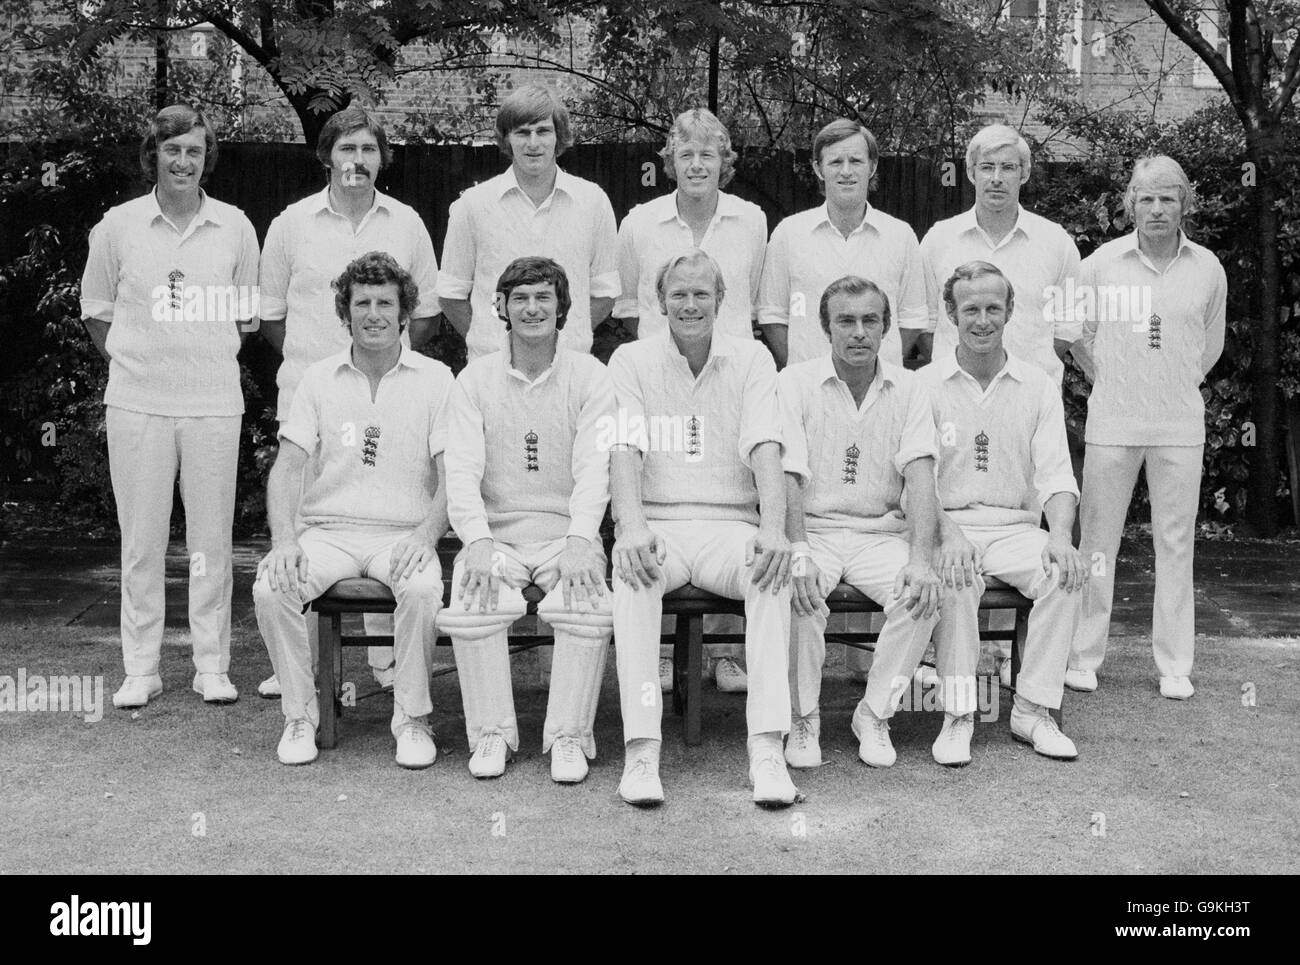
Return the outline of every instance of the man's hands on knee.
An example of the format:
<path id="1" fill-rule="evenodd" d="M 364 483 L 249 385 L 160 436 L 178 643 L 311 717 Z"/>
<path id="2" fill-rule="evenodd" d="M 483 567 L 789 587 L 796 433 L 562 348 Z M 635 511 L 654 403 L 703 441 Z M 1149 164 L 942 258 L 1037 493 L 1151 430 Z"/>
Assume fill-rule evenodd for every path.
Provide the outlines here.
<path id="1" fill-rule="evenodd" d="M 594 608 L 597 600 L 605 595 L 605 558 L 599 545 L 581 537 L 571 536 L 566 539 L 566 546 L 560 557 L 559 564 L 560 579 L 566 609 L 572 610 L 580 604 L 586 604 Z"/>
<path id="2" fill-rule="evenodd" d="M 430 562 L 437 560 L 437 540 L 431 538 L 425 533 L 418 529 L 409 536 L 399 541 L 393 548 L 390 559 L 390 582 L 395 583 L 408 578 L 417 572 L 423 572 Z"/>
<path id="3" fill-rule="evenodd" d="M 666 558 L 666 547 L 662 539 L 644 524 L 619 527 L 613 551 L 614 572 L 631 588 L 650 587 L 660 578 L 660 569 Z"/>
<path id="4" fill-rule="evenodd" d="M 962 589 L 974 586 L 975 578 L 982 570 L 982 555 L 978 548 L 955 525 L 944 530 L 938 549 L 936 571 L 944 586 L 953 589 Z"/>
<path id="5" fill-rule="evenodd" d="M 475 540 L 466 548 L 463 571 L 460 583 L 462 602 L 465 610 L 473 609 L 476 598 L 480 612 L 497 609 L 501 580 L 500 567 L 497 559 L 494 540 L 490 538 Z"/>
<path id="6" fill-rule="evenodd" d="M 272 590 L 279 592 L 290 592 L 296 589 L 305 589 L 309 573 L 308 558 L 295 538 L 278 544 L 273 543 L 272 548 L 258 564 L 257 578 L 261 578 L 264 573 Z"/>
<path id="7" fill-rule="evenodd" d="M 1042 554 L 1042 562 L 1045 573 L 1050 577 L 1052 573 L 1052 564 L 1059 568 L 1058 586 L 1068 592 L 1078 590 L 1087 584 L 1089 577 L 1088 569 L 1082 556 L 1066 537 L 1050 536 Z"/>
<path id="8" fill-rule="evenodd" d="M 806 548 L 806 543 L 793 548 L 791 568 L 792 600 L 795 613 L 800 616 L 810 616 L 818 612 L 828 616 L 829 612 L 821 586 L 821 571 Z"/>
<path id="9" fill-rule="evenodd" d="M 924 562 L 909 562 L 897 575 L 894 588 L 894 597 L 904 599 L 904 607 L 910 611 L 913 619 L 917 620 L 933 616 L 938 610 L 940 593 L 943 584 L 933 567 Z"/>
<path id="10" fill-rule="evenodd" d="M 792 551 L 790 541 L 780 529 L 766 530 L 760 526 L 757 534 L 747 542 L 745 564 L 751 568 L 751 582 L 757 584 L 760 591 L 770 589 L 776 594 L 790 582 L 791 555 Z"/>

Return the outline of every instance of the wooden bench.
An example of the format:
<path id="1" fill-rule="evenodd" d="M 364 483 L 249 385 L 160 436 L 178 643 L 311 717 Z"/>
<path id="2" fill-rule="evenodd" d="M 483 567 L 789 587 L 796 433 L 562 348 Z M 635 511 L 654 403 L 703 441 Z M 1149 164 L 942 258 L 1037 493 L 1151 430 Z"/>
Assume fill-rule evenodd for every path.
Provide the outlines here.
<path id="1" fill-rule="evenodd" d="M 340 697 L 343 646 L 372 646 L 390 644 L 391 636 L 342 633 L 342 617 L 349 613 L 393 613 L 396 600 L 387 586 L 370 578 L 350 578 L 335 583 L 327 592 L 307 606 L 317 614 L 319 633 L 320 746 L 331 749 L 337 745 L 337 720 L 343 709 Z M 731 600 L 688 585 L 665 595 L 663 613 L 677 617 L 675 633 L 671 639 L 674 650 L 673 711 L 683 718 L 685 744 L 697 747 L 702 741 L 701 711 L 703 686 L 704 616 L 711 614 L 744 614 L 744 601 Z M 1012 640 L 1011 672 L 1013 692 L 1027 631 L 1028 614 L 1033 602 L 999 581 L 988 578 L 980 609 L 1011 609 L 1017 613 L 1013 630 L 985 630 L 980 639 Z M 883 608 L 853 587 L 841 584 L 826 599 L 831 613 L 875 613 Z M 872 651 L 879 634 L 874 632 L 828 634 L 826 640 Z M 528 614 L 535 614 L 544 593 L 534 584 L 524 589 Z M 515 637 L 512 653 L 549 642 L 550 636 Z M 450 565 L 444 567 L 444 606 L 451 604 Z M 743 640 L 743 634 L 709 635 L 709 641 L 728 642 Z M 450 637 L 439 635 L 438 644 L 450 644 Z"/>

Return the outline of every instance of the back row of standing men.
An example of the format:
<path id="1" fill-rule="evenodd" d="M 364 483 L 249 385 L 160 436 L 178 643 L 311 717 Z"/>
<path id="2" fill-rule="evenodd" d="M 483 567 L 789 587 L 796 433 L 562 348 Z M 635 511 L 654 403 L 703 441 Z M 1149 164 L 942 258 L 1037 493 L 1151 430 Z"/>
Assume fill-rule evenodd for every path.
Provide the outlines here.
<path id="1" fill-rule="evenodd" d="M 329 284 L 361 255 L 384 250 L 413 281 L 419 301 L 408 307 L 411 340 L 422 343 L 439 309 L 465 337 L 471 361 L 507 348 L 508 314 L 497 300 L 504 269 L 521 256 L 547 255 L 563 268 L 570 305 L 558 336 L 560 348 L 589 352 L 593 328 L 611 312 L 645 341 L 671 327 L 662 268 L 685 248 L 706 252 L 718 292 L 716 331 L 751 342 L 756 321 L 778 367 L 826 356 L 835 339 L 822 297 L 830 282 L 852 275 L 869 281 L 879 297 L 881 378 L 917 351 L 950 366 L 961 340 L 950 289 L 957 269 L 975 260 L 991 263 L 1007 283 L 1007 354 L 992 383 L 1036 368 L 1060 385 L 1063 353 L 1071 348 L 1097 384 L 1090 406 L 1083 520 L 1086 559 L 1100 561 L 1066 679 L 1078 689 L 1091 690 L 1104 652 L 1115 551 L 1136 472 L 1145 461 L 1152 495 L 1158 563 L 1154 645 L 1165 696 L 1189 696 L 1192 654 L 1191 555 L 1204 429 L 1198 384 L 1222 349 L 1225 287 L 1221 266 L 1179 230 L 1195 199 L 1182 169 L 1167 158 L 1140 162 L 1126 199 L 1136 232 L 1100 249 L 1083 267 L 1066 231 L 1019 206 L 1019 191 L 1031 168 L 1028 147 L 1012 129 L 991 125 L 971 140 L 965 166 L 978 200 L 972 210 L 934 226 L 919 245 L 910 226 L 869 206 L 867 193 L 879 157 L 874 138 L 858 124 L 840 119 L 824 128 L 813 143 L 813 167 L 826 195 L 825 205 L 784 219 L 769 240 L 759 208 L 721 191 L 733 174 L 734 154 L 725 128 L 707 111 L 688 111 L 676 120 L 662 154 L 676 192 L 632 209 L 616 235 L 611 203 L 598 186 L 560 171 L 555 159 L 573 141 L 567 112 L 550 91 L 534 86 L 512 93 L 497 116 L 498 140 L 512 167 L 453 202 L 440 272 L 427 231 L 414 210 L 373 187 L 390 154 L 382 128 L 361 109 L 341 111 L 325 126 L 316 152 L 329 173 L 328 187 L 287 208 L 272 224 L 261 257 L 248 219 L 198 188 L 216 161 L 216 137 L 202 118 L 183 106 L 160 112 L 142 146 L 142 167 L 156 190 L 111 210 L 94 232 L 81 297 L 88 328 L 110 364 L 107 412 L 111 469 L 123 537 L 122 637 L 127 676 L 114 704 L 138 707 L 161 691 L 162 573 L 172 486 L 179 465 L 190 553 L 203 562 L 191 573 L 190 604 L 197 690 L 213 703 L 236 699 L 229 677 L 230 534 L 242 399 L 237 378 L 238 319 L 188 309 L 209 290 L 260 285 L 260 325 L 285 358 L 277 375 L 282 442 L 298 386 L 312 364 L 357 349 L 357 330 Z M 1105 286 L 1143 289 L 1152 308 L 1117 321 L 1094 309 Z M 976 431 L 973 471 L 988 472 L 989 433 Z M 874 395 L 849 391 L 858 421 L 868 417 Z M 794 733 L 817 738 L 808 707 L 796 715 Z M 987 403 L 992 385 L 977 377 L 974 411 Z M 1061 454 L 1034 451 L 1039 472 Z M 1092 288 L 1095 299 L 1088 310 L 1073 297 Z M 1061 490 L 1035 493 L 1041 510 Z M 357 442 L 374 456 L 378 437 Z M 1089 489 L 1112 497 L 1088 504 Z M 837 363 L 827 374 L 848 385 Z M 979 288 L 979 273 L 957 281 Z"/>

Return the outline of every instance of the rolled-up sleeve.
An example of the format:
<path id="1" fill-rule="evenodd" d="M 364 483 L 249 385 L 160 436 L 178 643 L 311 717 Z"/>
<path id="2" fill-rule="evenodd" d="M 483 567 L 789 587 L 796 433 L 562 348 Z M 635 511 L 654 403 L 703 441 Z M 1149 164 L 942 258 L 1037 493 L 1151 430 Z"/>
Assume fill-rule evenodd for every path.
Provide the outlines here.
<path id="1" fill-rule="evenodd" d="M 112 239 L 111 227 L 105 217 L 94 227 L 89 236 L 89 252 L 81 283 L 80 306 L 82 317 L 95 319 L 109 323 L 113 322 L 119 272 L 119 267 Z"/>
<path id="2" fill-rule="evenodd" d="M 747 366 L 743 374 L 744 382 L 741 400 L 740 427 L 738 443 L 738 455 L 744 465 L 752 470 L 751 457 L 754 448 L 764 442 L 782 443 L 781 414 L 777 389 L 777 374 L 774 361 L 765 347 L 758 346 L 748 360 L 733 356 L 734 362 Z"/>
<path id="3" fill-rule="evenodd" d="M 599 528 L 609 501 L 609 448 L 601 444 L 613 417 L 615 406 L 615 395 L 612 381 L 607 369 L 596 362 L 592 368 L 597 368 L 588 384 L 586 397 L 579 412 L 572 454 L 572 469 L 574 482 L 569 505 L 570 525 L 567 535 L 580 537 L 595 543 L 599 542 Z"/>
<path id="4" fill-rule="evenodd" d="M 451 403 L 456 383 L 449 370 L 438 370 L 437 375 L 438 382 L 433 401 L 428 439 L 430 458 L 438 456 L 446 451 L 449 441 L 449 427 Z"/>
<path id="5" fill-rule="evenodd" d="M 784 472 L 798 476 L 802 484 L 807 484 L 811 479 L 811 470 L 809 465 L 806 429 L 803 416 L 803 388 L 794 370 L 788 367 L 778 374 L 778 400 L 782 417 L 782 435 L 783 439 L 782 466 Z"/>
<path id="6" fill-rule="evenodd" d="M 897 295 L 898 304 L 892 308 L 898 327 L 912 330 L 928 330 L 929 322 L 919 243 L 910 227 L 906 227 L 900 238 L 900 243 L 903 249 L 902 264 Z"/>
<path id="7" fill-rule="evenodd" d="M 245 322 L 260 314 L 259 262 L 260 254 L 255 230 L 252 224 L 247 218 L 243 216 L 240 228 L 240 249 L 235 266 L 234 277 L 235 283 L 241 292 L 258 291 L 258 299 L 238 298 L 238 321 Z"/>
<path id="8" fill-rule="evenodd" d="M 933 227 L 921 241 L 919 251 L 922 284 L 925 296 L 927 316 L 926 330 L 932 334 L 936 331 L 940 315 L 944 310 L 942 302 L 942 287 L 937 275 L 937 264 L 940 244 Z"/>
<path id="9" fill-rule="evenodd" d="M 1079 280 L 1081 265 L 1079 252 L 1072 238 L 1062 229 L 1060 233 L 1061 263 L 1055 283 L 1057 291 L 1064 293 L 1073 290 L 1074 284 Z M 1061 317 L 1053 319 L 1054 326 L 1053 330 L 1055 339 L 1072 344 L 1083 336 L 1083 323 L 1077 312 L 1068 310 L 1061 313 Z M 1047 305 L 1054 304 L 1045 291 L 1042 295 L 1042 304 Z"/>
<path id="10" fill-rule="evenodd" d="M 631 318 L 639 315 L 639 300 L 640 268 L 635 227 L 635 211 L 625 218 L 617 233 L 616 259 L 621 291 L 612 314 L 618 318 Z"/>
<path id="11" fill-rule="evenodd" d="M 449 221 L 444 243 L 442 267 L 437 276 L 436 293 L 442 298 L 459 300 L 468 299 L 472 291 L 477 254 L 471 215 L 467 201 L 463 196 L 451 204 L 449 211 Z"/>
<path id="12" fill-rule="evenodd" d="M 938 444 L 930 400 L 925 386 L 914 377 L 907 380 L 906 386 L 901 386 L 896 390 L 907 392 L 907 407 L 898 451 L 894 457 L 895 470 L 901 475 L 908 464 L 916 459 L 928 457 L 938 460 Z"/>
<path id="13" fill-rule="evenodd" d="M 613 389 L 615 406 L 614 418 L 616 425 L 614 445 L 630 447 L 644 454 L 649 448 L 644 396 L 639 377 L 626 346 L 620 346 L 610 358 L 609 374 Z"/>
<path id="14" fill-rule="evenodd" d="M 286 236 L 290 229 L 285 214 L 274 219 L 269 227 L 261 257 L 259 277 L 259 314 L 263 320 L 277 321 L 287 318 L 287 298 L 291 269 L 289 257 L 290 240 Z"/>
<path id="15" fill-rule="evenodd" d="M 605 192 L 598 189 L 592 203 L 591 243 L 593 255 L 591 265 L 590 298 L 619 298 L 621 291 L 619 267 L 616 261 L 617 236 L 615 219 L 611 203 Z"/>
<path id="16" fill-rule="evenodd" d="M 447 477 L 448 514 L 451 525 L 465 547 L 480 539 L 491 538 L 481 487 L 486 464 L 485 433 L 482 412 L 472 397 L 473 389 L 462 380 L 457 381 L 451 393 L 448 438 L 444 461 Z"/>
<path id="17" fill-rule="evenodd" d="M 415 236 L 413 240 L 413 256 L 410 271 L 419 289 L 419 302 L 413 314 L 414 318 L 430 318 L 440 313 L 440 306 L 437 295 L 438 265 L 430 234 L 422 220 L 416 213 L 412 230 Z"/>
<path id="18" fill-rule="evenodd" d="M 296 444 L 309 454 L 315 454 L 320 442 L 320 407 L 316 373 L 312 372 L 303 378 L 294 394 L 288 419 L 280 424 L 278 438 L 287 440 Z"/>
<path id="19" fill-rule="evenodd" d="M 1086 298 L 1082 303 L 1070 307 L 1075 314 L 1081 316 L 1078 320 L 1080 327 L 1080 338 L 1088 352 L 1092 354 L 1098 327 L 1098 315 L 1096 309 L 1095 298 Z M 1096 261 L 1093 256 L 1081 262 L 1078 278 L 1078 292 L 1096 292 Z"/>
<path id="20" fill-rule="evenodd" d="M 1069 454 L 1062 397 L 1051 380 L 1045 380 L 1039 402 L 1037 423 L 1031 441 L 1031 454 L 1033 461 L 1033 484 L 1041 507 L 1054 495 L 1063 492 L 1079 497 L 1079 490 L 1075 481 Z"/>
<path id="21" fill-rule="evenodd" d="M 783 221 L 774 232 L 766 250 L 760 283 L 758 303 L 758 321 L 760 325 L 776 324 L 789 325 L 789 265 L 787 232 Z"/>

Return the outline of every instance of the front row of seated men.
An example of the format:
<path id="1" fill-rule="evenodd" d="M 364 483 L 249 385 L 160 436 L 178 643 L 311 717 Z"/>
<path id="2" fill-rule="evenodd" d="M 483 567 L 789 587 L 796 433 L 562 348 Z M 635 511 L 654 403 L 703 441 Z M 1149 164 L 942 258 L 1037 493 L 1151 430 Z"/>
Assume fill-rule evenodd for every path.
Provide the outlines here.
<path id="1" fill-rule="evenodd" d="M 877 358 L 891 319 L 889 298 L 871 281 L 849 276 L 829 285 L 819 307 L 831 355 L 791 366 L 779 376 L 764 345 L 713 330 L 725 287 L 714 259 L 695 248 L 663 264 L 655 284 L 669 331 L 617 349 L 609 366 L 556 345 L 572 302 L 564 270 L 546 258 L 518 258 L 500 277 L 497 308 L 510 332 L 506 349 L 474 361 L 455 380 L 446 367 L 402 347 L 400 335 L 418 298 L 412 278 L 387 255 L 375 251 L 352 262 L 335 283 L 337 312 L 353 338 L 351 348 L 309 368 L 285 424 L 267 495 L 273 543 L 254 585 L 258 621 L 283 687 L 280 761 L 298 765 L 315 759 L 318 708 L 304 606 L 341 578 L 365 575 L 389 585 L 396 599 L 393 733 L 399 766 L 427 768 L 437 756 L 429 723 L 429 661 L 437 627 L 453 638 L 474 776 L 499 777 L 519 744 L 507 645 L 507 629 L 526 611 L 521 589 L 533 582 L 546 593 L 537 613 L 555 631 L 556 653 L 543 736 L 554 781 L 581 782 L 596 751 L 593 726 L 610 635 L 615 639 L 625 750 L 620 796 L 632 805 L 658 804 L 665 797 L 659 773 L 662 707 L 658 662 L 663 595 L 688 583 L 744 604 L 749 772 L 756 803 L 781 806 L 799 797 L 787 769 L 821 764 L 819 698 L 828 593 L 843 580 L 883 606 L 886 617 L 866 691 L 851 720 L 863 762 L 882 768 L 895 763 L 888 725 L 934 635 L 945 720 L 932 752 L 941 765 L 969 763 L 979 646 L 977 611 L 985 575 L 996 576 L 1035 601 L 1011 721 L 1013 735 L 1048 757 L 1073 759 L 1077 750 L 1049 715 L 1059 705 L 1086 569 L 1069 539 L 1078 495 L 1068 457 L 1062 404 L 1050 378 L 1004 352 L 1001 335 L 1014 303 L 1011 284 L 991 263 L 968 262 L 947 281 L 943 299 L 960 337 L 955 353 L 914 374 Z M 452 603 L 444 610 L 437 540 L 451 525 L 464 546 L 454 565 Z M 609 593 L 599 527 L 611 494 L 616 531 Z M 318 472 L 302 490 L 309 459 Z"/>

